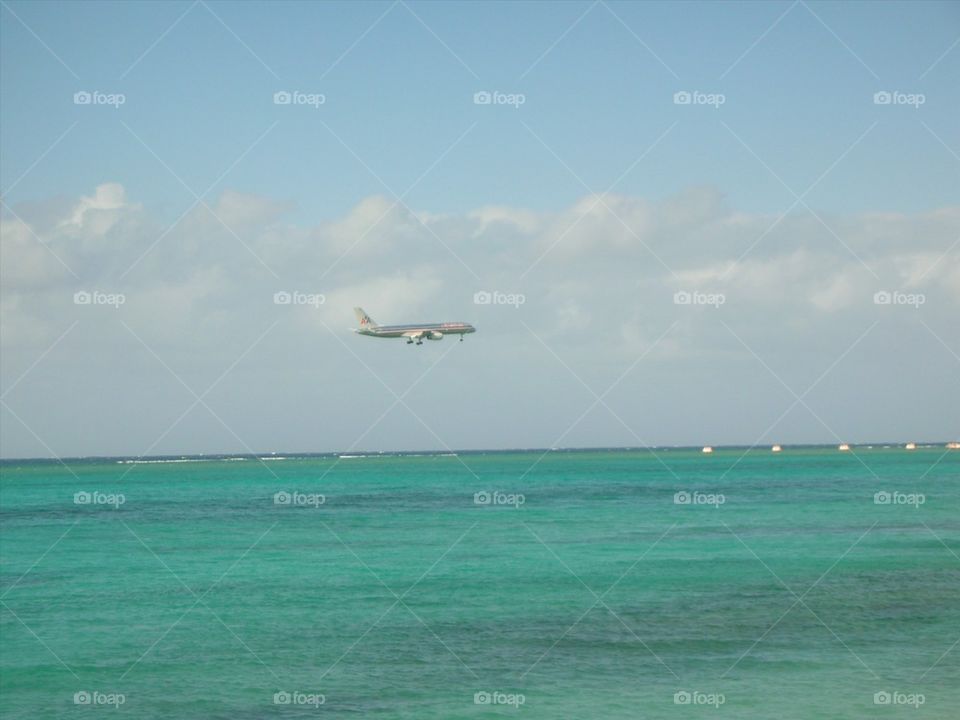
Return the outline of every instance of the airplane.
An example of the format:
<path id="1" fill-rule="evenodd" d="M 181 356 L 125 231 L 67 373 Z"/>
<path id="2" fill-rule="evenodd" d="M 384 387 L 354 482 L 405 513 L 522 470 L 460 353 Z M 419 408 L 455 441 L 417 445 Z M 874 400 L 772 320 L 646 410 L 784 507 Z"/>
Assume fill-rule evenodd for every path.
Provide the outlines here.
<path id="1" fill-rule="evenodd" d="M 413 344 L 422 345 L 424 339 L 439 341 L 446 335 L 459 334 L 462 343 L 463 335 L 476 332 L 476 328 L 468 323 L 460 322 L 425 324 L 414 324 L 387 326 L 378 325 L 362 308 L 357 307 L 353 309 L 361 327 L 353 331 L 362 335 L 386 338 L 406 338 L 407 344 Z"/>

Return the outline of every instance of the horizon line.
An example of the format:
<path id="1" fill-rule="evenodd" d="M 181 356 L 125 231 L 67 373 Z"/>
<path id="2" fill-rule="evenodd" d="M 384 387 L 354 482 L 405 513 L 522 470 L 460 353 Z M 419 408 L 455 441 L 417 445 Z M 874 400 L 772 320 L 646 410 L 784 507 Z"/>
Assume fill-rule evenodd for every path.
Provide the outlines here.
<path id="1" fill-rule="evenodd" d="M 225 452 L 142 455 L 104 455 L 29 457 L 0 457 L 0 464 L 20 462 L 57 462 L 102 460 L 131 461 L 217 459 L 240 458 L 248 459 L 361 456 L 447 455 L 497 453 L 621 451 L 647 451 L 693 450 L 700 451 L 710 447 L 713 451 L 730 449 L 751 451 L 761 449 L 769 452 L 774 445 L 783 449 L 836 448 L 843 444 L 851 449 L 906 449 L 907 441 L 874 441 L 857 443 L 781 443 L 702 445 L 598 446 L 485 448 L 471 449 L 353 450 L 313 451 Z M 918 448 L 959 449 L 951 446 L 958 441 L 949 440 L 932 441 L 910 441 Z"/>

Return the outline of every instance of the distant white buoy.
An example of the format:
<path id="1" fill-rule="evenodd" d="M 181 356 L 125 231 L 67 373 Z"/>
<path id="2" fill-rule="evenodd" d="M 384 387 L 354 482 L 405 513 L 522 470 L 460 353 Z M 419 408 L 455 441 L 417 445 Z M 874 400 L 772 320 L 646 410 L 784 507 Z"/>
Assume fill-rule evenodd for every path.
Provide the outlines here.
<path id="1" fill-rule="evenodd" d="M 714 451 L 712 446 L 704 446 L 702 449 L 702 453 L 708 454 L 713 452 Z"/>
<path id="2" fill-rule="evenodd" d="M 912 442 L 909 442 L 905 444 L 905 449 L 908 450 L 915 450 L 916 448 L 916 443 Z"/>
<path id="3" fill-rule="evenodd" d="M 843 443 L 838 446 L 838 450 L 841 451 L 848 451 L 851 449 L 850 448 L 849 444 Z"/>
<path id="4" fill-rule="evenodd" d="M 782 449 L 781 445 L 777 444 L 776 444 L 772 446 L 771 451 L 775 453 L 778 453 L 782 451 Z"/>

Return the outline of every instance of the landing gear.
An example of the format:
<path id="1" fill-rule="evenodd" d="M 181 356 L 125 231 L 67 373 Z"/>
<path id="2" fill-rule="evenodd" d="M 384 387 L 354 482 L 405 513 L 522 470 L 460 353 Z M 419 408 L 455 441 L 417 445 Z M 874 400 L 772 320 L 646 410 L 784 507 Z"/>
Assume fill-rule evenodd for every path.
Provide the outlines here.
<path id="1" fill-rule="evenodd" d="M 407 344 L 413 344 L 414 341 L 412 339 L 408 339 L 406 343 Z"/>
<path id="2" fill-rule="evenodd" d="M 463 342 L 464 339 L 462 333 L 459 340 L 461 342 Z"/>

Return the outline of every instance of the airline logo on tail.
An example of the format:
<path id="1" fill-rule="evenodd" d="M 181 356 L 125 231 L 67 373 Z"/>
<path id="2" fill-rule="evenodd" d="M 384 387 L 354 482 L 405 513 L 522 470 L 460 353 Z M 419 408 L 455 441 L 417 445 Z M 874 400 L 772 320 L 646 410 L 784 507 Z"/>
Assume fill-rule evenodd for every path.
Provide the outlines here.
<path id="1" fill-rule="evenodd" d="M 353 308 L 361 328 L 374 328 L 378 326 L 363 309 L 359 307 Z"/>

